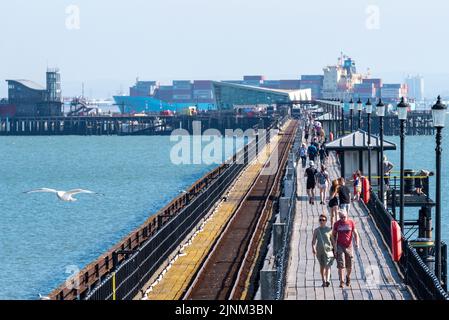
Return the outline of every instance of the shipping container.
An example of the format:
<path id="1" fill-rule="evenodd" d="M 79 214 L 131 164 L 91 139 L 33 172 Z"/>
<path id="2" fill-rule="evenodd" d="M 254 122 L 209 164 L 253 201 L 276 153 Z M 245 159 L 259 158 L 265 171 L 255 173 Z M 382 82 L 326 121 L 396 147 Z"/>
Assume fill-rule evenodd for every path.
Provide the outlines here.
<path id="1" fill-rule="evenodd" d="M 261 75 L 245 75 L 243 78 L 244 81 L 263 81 L 265 80 L 265 76 Z"/>
<path id="2" fill-rule="evenodd" d="M 195 80 L 193 84 L 194 91 L 195 90 L 205 90 L 209 89 L 212 90 L 213 86 L 212 81 L 210 80 Z"/>
<path id="3" fill-rule="evenodd" d="M 192 86 L 192 84 L 190 80 L 174 80 L 173 83 L 173 89 L 176 90 L 191 90 Z"/>
<path id="4" fill-rule="evenodd" d="M 292 90 L 296 89 L 300 89 L 301 85 L 301 81 L 299 80 L 280 80 L 279 84 L 280 82 L 279 88 L 282 89 L 292 89 Z"/>

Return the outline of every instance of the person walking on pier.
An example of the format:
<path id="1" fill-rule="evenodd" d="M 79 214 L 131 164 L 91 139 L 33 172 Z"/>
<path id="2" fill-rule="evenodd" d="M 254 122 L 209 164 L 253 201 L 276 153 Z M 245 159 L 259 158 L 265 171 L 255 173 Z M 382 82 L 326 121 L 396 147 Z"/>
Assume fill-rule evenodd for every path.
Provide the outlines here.
<path id="1" fill-rule="evenodd" d="M 299 155 L 302 161 L 302 167 L 304 168 L 306 167 L 307 159 L 307 148 L 305 144 L 302 144 L 302 145 L 299 151 Z"/>
<path id="2" fill-rule="evenodd" d="M 309 160 L 314 162 L 316 158 L 318 151 L 317 147 L 312 143 L 308 148 L 308 152 Z"/>
<path id="3" fill-rule="evenodd" d="M 313 161 L 310 161 L 309 166 L 305 171 L 304 177 L 306 177 L 306 184 L 307 192 L 309 199 L 309 204 L 314 205 L 315 198 L 315 194 L 316 180 L 317 170 Z"/>
<path id="4" fill-rule="evenodd" d="M 346 181 L 344 177 L 340 177 L 342 178 L 339 178 L 339 187 L 338 191 L 339 201 L 339 208 L 342 210 L 346 210 L 346 213 L 349 214 L 350 207 L 351 201 L 351 193 L 349 189 L 346 185 Z"/>
<path id="5" fill-rule="evenodd" d="M 384 156 L 383 161 L 384 177 L 384 181 L 386 186 L 388 191 L 390 184 L 390 179 L 391 173 L 394 167 L 394 165 L 389 161 L 388 160 L 387 156 Z"/>
<path id="6" fill-rule="evenodd" d="M 317 179 L 320 192 L 320 200 L 321 200 L 320 204 L 324 206 L 326 199 L 326 190 L 328 186 L 330 183 L 329 173 L 327 171 L 326 167 L 323 165 L 321 165 L 321 169 L 317 174 Z"/>
<path id="7" fill-rule="evenodd" d="M 322 287 L 330 287 L 330 269 L 333 263 L 335 258 L 334 253 L 334 241 L 332 237 L 332 228 L 327 226 L 327 216 L 323 214 L 319 216 L 319 227 L 315 229 L 313 233 L 312 244 L 312 249 L 313 253 L 316 257 L 320 265 L 320 272 L 322 280 Z"/>
<path id="8" fill-rule="evenodd" d="M 331 220 L 331 226 L 335 225 L 334 224 L 338 219 L 338 213 L 339 201 L 338 197 L 339 189 L 339 183 L 338 179 L 333 181 L 332 180 L 332 185 L 330 189 L 330 199 L 329 204 Z"/>
<path id="9" fill-rule="evenodd" d="M 332 236 L 334 240 L 334 247 L 336 247 L 337 266 L 339 275 L 340 284 L 340 288 L 344 288 L 344 284 L 349 287 L 351 284 L 351 276 L 354 258 L 352 245 L 357 249 L 359 246 L 359 235 L 353 220 L 349 219 L 346 211 L 340 209 L 339 214 L 340 220 L 334 224 L 333 229 Z M 346 270 L 346 276 L 344 275 Z"/>
<path id="10" fill-rule="evenodd" d="M 327 153 L 324 142 L 323 142 L 320 147 L 319 152 L 320 162 L 322 165 L 326 165 L 327 155 Z"/>
<path id="11" fill-rule="evenodd" d="M 357 170 L 354 174 L 354 190 L 355 194 L 353 199 L 355 200 L 353 201 L 360 201 L 362 190 L 362 174 L 360 170 Z"/>

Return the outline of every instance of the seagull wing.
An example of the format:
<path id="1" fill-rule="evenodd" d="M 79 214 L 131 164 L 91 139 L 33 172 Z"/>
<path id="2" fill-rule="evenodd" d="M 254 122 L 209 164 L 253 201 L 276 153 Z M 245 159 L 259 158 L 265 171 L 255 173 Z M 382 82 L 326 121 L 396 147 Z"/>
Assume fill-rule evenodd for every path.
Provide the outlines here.
<path id="1" fill-rule="evenodd" d="M 72 189 L 74 190 L 70 190 L 66 192 L 65 193 L 65 194 L 70 195 L 74 195 L 83 193 L 88 194 L 96 194 L 98 193 L 89 190 L 79 189 Z"/>
<path id="2" fill-rule="evenodd" d="M 37 189 L 25 192 L 23 193 L 57 193 L 58 191 L 54 189 L 44 188 L 41 188 Z"/>

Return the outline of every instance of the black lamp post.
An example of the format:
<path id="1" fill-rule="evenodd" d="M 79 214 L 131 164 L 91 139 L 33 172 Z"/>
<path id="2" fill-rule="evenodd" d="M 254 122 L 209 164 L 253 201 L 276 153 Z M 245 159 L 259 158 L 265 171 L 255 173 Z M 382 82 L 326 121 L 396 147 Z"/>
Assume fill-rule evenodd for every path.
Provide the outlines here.
<path id="1" fill-rule="evenodd" d="M 442 149 L 441 145 L 442 137 L 442 130 L 445 125 L 445 119 L 447 107 L 441 102 L 441 98 L 439 95 L 437 102 L 432 108 L 432 112 L 433 124 L 437 131 L 436 136 L 436 196 L 435 227 L 435 275 L 441 283 L 442 266 L 441 255 L 441 161 Z"/>
<path id="2" fill-rule="evenodd" d="M 344 136 L 345 134 L 345 126 L 344 109 L 345 104 L 343 100 L 344 99 L 340 100 L 341 116 L 341 136 Z"/>
<path id="3" fill-rule="evenodd" d="M 337 104 L 337 99 L 334 99 L 332 103 L 334 112 L 334 123 L 335 135 L 338 139 L 339 133 L 339 114 L 338 107 L 339 109 L 339 104 Z"/>
<path id="4" fill-rule="evenodd" d="M 398 106 L 397 104 L 398 117 L 400 121 L 400 225 L 402 233 L 404 233 L 404 159 L 405 129 L 405 122 L 407 119 L 407 114 L 409 105 L 405 101 L 404 96 Z"/>
<path id="5" fill-rule="evenodd" d="M 354 130 L 354 128 L 353 121 L 354 121 L 353 116 L 355 105 L 353 100 L 352 97 L 349 103 L 350 115 L 350 126 L 351 134 Z"/>
<path id="6" fill-rule="evenodd" d="M 385 109 L 385 105 L 383 104 L 381 98 L 376 106 L 376 112 L 380 122 L 380 157 L 381 161 L 379 165 L 379 170 L 380 174 L 379 185 L 380 189 L 379 190 L 379 200 L 380 198 L 383 204 L 384 202 L 384 174 L 385 176 L 383 160 L 384 156 L 384 123 Z"/>
<path id="7" fill-rule="evenodd" d="M 368 100 L 365 106 L 366 106 L 366 111 L 368 118 L 368 180 L 370 183 L 371 186 L 372 178 L 371 180 L 372 175 L 371 164 L 371 115 L 373 110 L 373 106 L 369 98 Z"/>
<path id="8" fill-rule="evenodd" d="M 361 123 L 362 117 L 361 119 L 361 114 L 363 110 L 363 105 L 361 100 L 359 96 L 359 99 L 357 103 L 358 117 L 358 128 L 360 131 L 361 127 Z"/>

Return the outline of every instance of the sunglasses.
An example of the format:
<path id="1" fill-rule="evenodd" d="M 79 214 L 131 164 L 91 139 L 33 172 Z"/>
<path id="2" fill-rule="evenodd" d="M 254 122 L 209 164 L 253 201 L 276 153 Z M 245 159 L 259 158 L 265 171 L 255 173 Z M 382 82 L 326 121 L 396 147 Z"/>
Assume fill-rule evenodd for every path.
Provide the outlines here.
<path id="1" fill-rule="evenodd" d="M 326 219 L 319 219 L 320 222 L 326 222 L 328 220 Z"/>

